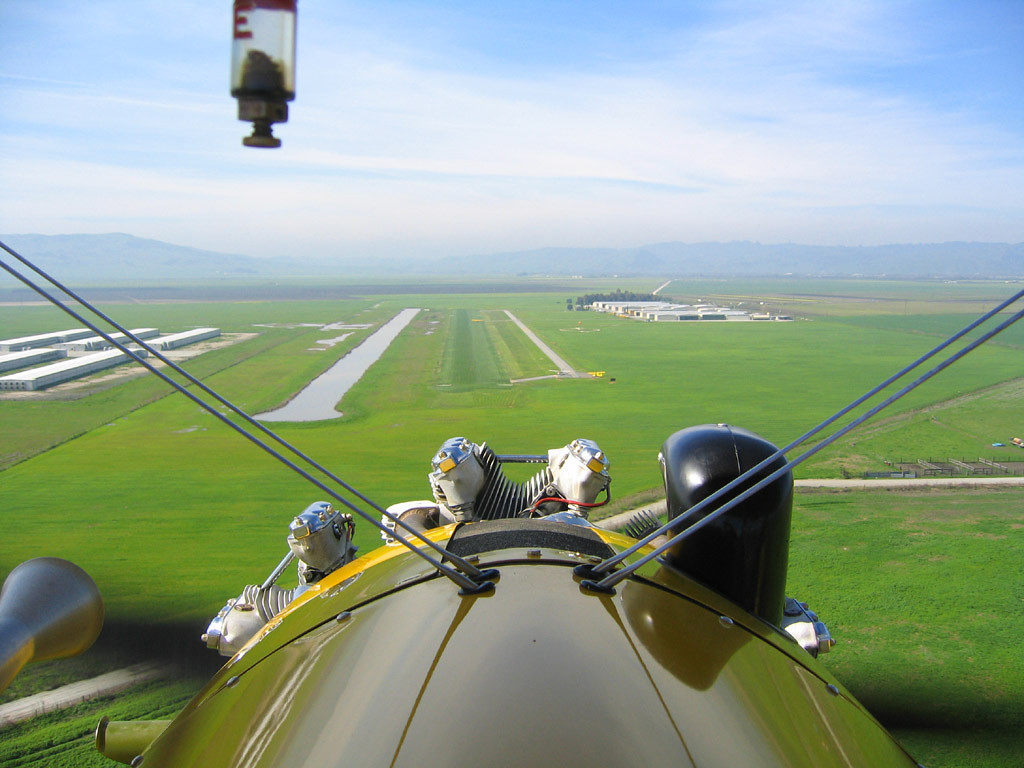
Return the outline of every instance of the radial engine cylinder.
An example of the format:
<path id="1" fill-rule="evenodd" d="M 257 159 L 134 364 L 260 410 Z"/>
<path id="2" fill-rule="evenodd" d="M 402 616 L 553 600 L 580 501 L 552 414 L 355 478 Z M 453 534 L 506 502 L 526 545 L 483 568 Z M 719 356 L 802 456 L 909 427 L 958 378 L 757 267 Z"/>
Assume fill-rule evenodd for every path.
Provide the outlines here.
<path id="1" fill-rule="evenodd" d="M 356 549 L 352 544 L 352 515 L 337 511 L 328 502 L 320 501 L 310 505 L 291 521 L 287 541 L 290 549 L 301 562 L 299 569 L 301 582 L 310 583 L 353 559 Z"/>
<path id="2" fill-rule="evenodd" d="M 592 505 L 600 493 L 606 489 L 610 482 L 608 459 L 594 440 L 579 438 L 562 448 L 548 451 L 548 467 L 552 474 L 554 486 L 565 499 L 579 502 L 585 506 L 569 503 L 569 509 L 586 518 L 588 514 L 588 505 Z"/>
<path id="3" fill-rule="evenodd" d="M 428 475 L 435 500 L 452 514 L 458 521 L 471 521 L 475 519 L 474 508 L 479 494 L 486 482 L 486 476 L 478 455 L 479 449 L 474 443 L 463 437 L 454 437 L 446 440 L 432 460 L 432 472 Z"/>

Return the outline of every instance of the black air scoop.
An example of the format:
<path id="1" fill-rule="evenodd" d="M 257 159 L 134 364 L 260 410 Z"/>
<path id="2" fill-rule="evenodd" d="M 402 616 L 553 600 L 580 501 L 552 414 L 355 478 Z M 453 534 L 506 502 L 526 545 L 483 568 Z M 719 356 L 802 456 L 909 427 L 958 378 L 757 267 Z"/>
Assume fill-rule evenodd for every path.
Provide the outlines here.
<path id="1" fill-rule="evenodd" d="M 446 548 L 449 552 L 462 557 L 511 548 L 545 548 L 563 550 L 604 558 L 614 556 L 614 552 L 590 527 L 546 520 L 541 519 L 506 519 L 463 524 L 456 529 Z"/>

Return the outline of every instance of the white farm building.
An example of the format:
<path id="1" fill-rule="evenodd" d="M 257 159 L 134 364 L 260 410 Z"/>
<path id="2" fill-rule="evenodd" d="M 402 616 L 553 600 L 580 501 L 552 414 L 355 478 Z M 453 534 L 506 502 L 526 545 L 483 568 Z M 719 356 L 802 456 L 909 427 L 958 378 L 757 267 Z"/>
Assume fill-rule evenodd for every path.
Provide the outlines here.
<path id="1" fill-rule="evenodd" d="M 92 330 L 85 328 L 80 328 L 21 337 L 0 340 L 0 353 L 14 352 L 48 346 L 94 335 Z"/>
<path id="2" fill-rule="evenodd" d="M 14 390 L 29 391 L 40 390 L 67 381 L 82 377 L 91 373 L 120 365 L 131 360 L 129 356 L 118 350 L 109 350 L 81 357 L 65 360 L 18 373 L 0 377 L 0 390 Z M 135 352 L 140 357 L 145 357 L 149 354 L 142 350 Z"/>
<path id="3" fill-rule="evenodd" d="M 148 345 L 155 349 L 165 351 L 185 346 L 205 340 L 220 336 L 220 330 L 217 328 L 199 328 L 192 330 L 160 337 L 147 341 Z"/>
<path id="4" fill-rule="evenodd" d="M 666 302 L 638 301 L 594 301 L 590 306 L 592 310 L 653 322 L 702 321 L 700 322 L 721 321 L 735 322 L 739 321 L 788 320 L 792 318 L 779 316 L 775 317 L 762 313 L 752 314 L 747 311 L 708 304 L 689 305 Z"/>
<path id="5" fill-rule="evenodd" d="M 53 345 L 65 349 L 71 354 L 97 351 L 112 348 L 112 344 L 103 337 L 98 335 L 94 335 L 83 338 L 60 343 Z M 137 338 L 145 340 L 158 336 L 160 332 L 155 328 L 139 328 L 128 330 Z M 129 338 L 125 334 L 118 332 L 109 334 L 112 339 L 123 342 Z"/>
<path id="6" fill-rule="evenodd" d="M 42 348 L 44 349 L 29 349 L 0 355 L 0 372 L 4 372 L 28 367 L 37 364 L 65 358 L 68 353 L 63 349 Z"/>

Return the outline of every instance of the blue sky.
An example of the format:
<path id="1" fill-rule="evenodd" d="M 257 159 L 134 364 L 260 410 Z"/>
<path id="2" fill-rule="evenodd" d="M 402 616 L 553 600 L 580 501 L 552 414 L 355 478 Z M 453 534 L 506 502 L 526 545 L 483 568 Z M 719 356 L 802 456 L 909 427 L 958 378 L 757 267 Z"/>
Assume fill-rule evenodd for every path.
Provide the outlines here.
<path id="1" fill-rule="evenodd" d="M 0 233 L 124 232 L 203 248 L 254 255 L 443 256 L 554 246 L 626 246 L 665 241 L 743 240 L 836 244 L 963 240 L 1024 242 L 1024 2 L 837 2 L 439 2 L 299 0 L 297 94 L 288 123 L 275 129 L 285 146 L 269 151 L 241 147 L 246 130 L 228 93 L 231 2 L 124 0 L 0 2 Z"/>

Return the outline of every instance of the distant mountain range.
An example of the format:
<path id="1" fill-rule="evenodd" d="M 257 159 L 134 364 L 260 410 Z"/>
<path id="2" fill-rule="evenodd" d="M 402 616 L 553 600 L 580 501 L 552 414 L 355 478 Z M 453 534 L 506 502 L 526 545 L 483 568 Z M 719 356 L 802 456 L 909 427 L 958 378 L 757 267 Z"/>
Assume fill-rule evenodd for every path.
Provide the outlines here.
<path id="1" fill-rule="evenodd" d="M 899 244 L 859 247 L 786 244 L 768 245 L 754 242 L 692 243 L 671 242 L 623 249 L 550 248 L 450 260 L 448 267 L 514 273 L 572 275 L 719 276 L 723 277 L 796 275 L 801 276 L 843 276 L 942 278 L 1002 278 L 1024 276 L 1024 244 L 957 242 L 930 244 Z"/>
<path id="2" fill-rule="evenodd" d="M 953 242 L 930 244 L 899 244 L 859 247 L 786 244 L 767 245 L 754 242 L 662 243 L 630 248 L 545 248 L 535 250 L 426 260 L 320 261 L 257 258 L 202 250 L 124 234 L 22 235 L 0 235 L 0 239 L 57 277 L 92 283 L 177 280 L 212 280 L 253 277 L 419 274 L 462 276 L 550 275 L 683 277 L 688 276 L 851 276 L 941 278 L 1015 278 L 1024 276 L 1024 244 Z M 13 287 L 14 279 L 0 273 L 0 284 Z"/>
<path id="3" fill-rule="evenodd" d="M 236 277 L 280 273 L 268 272 L 274 265 L 270 261 L 245 256 L 208 251 L 120 233 L 98 234 L 40 235 L 36 234 L 0 235 L 0 240 L 58 279 L 94 282 Z"/>

